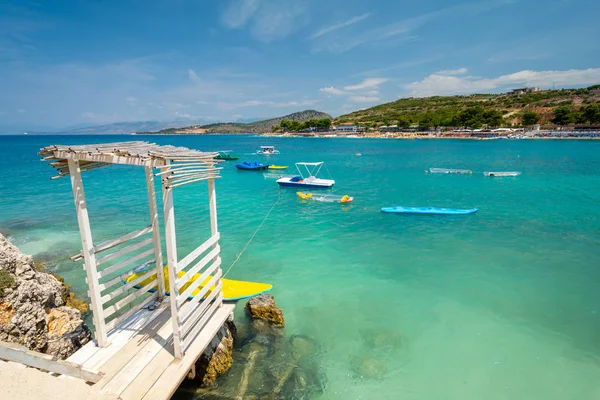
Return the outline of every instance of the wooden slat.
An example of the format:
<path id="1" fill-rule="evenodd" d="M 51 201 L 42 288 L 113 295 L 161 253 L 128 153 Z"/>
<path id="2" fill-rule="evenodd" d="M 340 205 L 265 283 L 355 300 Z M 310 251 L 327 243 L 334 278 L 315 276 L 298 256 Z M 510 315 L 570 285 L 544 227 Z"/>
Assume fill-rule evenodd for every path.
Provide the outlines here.
<path id="1" fill-rule="evenodd" d="M 152 231 L 152 225 L 150 225 L 137 231 L 132 232 L 115 239 L 109 240 L 101 243 L 93 248 L 96 254 L 109 249 L 115 247 L 128 241 L 136 238 L 148 233 Z"/>
<path id="2" fill-rule="evenodd" d="M 106 320 L 117 312 L 123 309 L 127 304 L 136 299 L 144 295 L 157 284 L 156 279 L 154 279 L 141 289 L 137 289 L 132 293 L 120 300 L 116 303 L 104 309 L 105 315 Z M 156 292 L 151 295 L 157 294 Z"/>
<path id="3" fill-rule="evenodd" d="M 101 258 L 97 259 L 97 265 L 105 264 L 105 263 L 114 259 L 122 256 L 145 246 L 153 242 L 153 238 L 149 238 L 139 243 L 134 244 L 126 247 L 118 251 L 105 256 Z"/>
<path id="4" fill-rule="evenodd" d="M 212 246 L 217 243 L 220 238 L 220 233 L 217 233 L 210 238 L 191 252 L 185 257 L 179 261 L 178 266 L 177 264 L 176 272 L 180 271 L 189 265 L 193 260 L 197 258 L 206 251 Z"/>
<path id="5" fill-rule="evenodd" d="M 169 399 L 177 389 L 187 374 L 191 367 L 196 361 L 221 327 L 224 322 L 234 309 L 234 305 L 230 304 L 223 304 L 217 311 L 206 325 L 204 330 L 195 339 L 189 346 L 185 356 L 180 362 L 172 362 L 164 371 L 159 378 L 145 394 L 142 400 L 162 400 Z M 123 399 L 135 399 L 135 398 L 123 396 Z"/>
<path id="6" fill-rule="evenodd" d="M 201 181 L 217 178 L 218 176 L 211 175 L 213 176 L 208 176 L 196 179 L 189 180 L 187 181 L 182 181 L 184 182 L 169 185 L 170 190 L 171 189 L 189 184 Z"/>
<path id="7" fill-rule="evenodd" d="M 121 269 L 126 266 L 131 264 L 139 260 L 141 260 L 155 253 L 153 248 L 144 252 L 129 258 L 129 259 L 125 260 L 114 265 L 104 269 L 98 272 L 99 279 L 103 278 Z M 105 286 L 110 287 L 111 285 Z M 103 290 L 105 289 L 100 289 Z"/>
<path id="8" fill-rule="evenodd" d="M 197 279 L 182 293 L 177 297 L 178 304 L 183 304 L 186 300 L 190 298 L 194 290 L 196 290 L 201 283 L 208 279 L 212 275 L 216 273 L 214 272 L 220 271 L 221 259 L 218 257 L 217 261 L 212 264 L 211 267 L 207 268 L 198 279 Z M 205 285 L 197 294 L 206 293 L 208 289 L 204 290 L 207 286 Z M 209 283 L 214 281 L 214 279 L 210 279 Z M 194 301 L 195 297 L 190 301 Z"/>
<path id="9" fill-rule="evenodd" d="M 205 267 L 212 260 L 216 258 L 219 254 L 220 250 L 220 246 L 217 245 L 214 249 L 205 256 L 197 263 L 192 267 L 181 277 L 177 279 L 176 286 L 178 290 L 180 289 L 193 278 L 193 276 L 201 271 L 201 269 Z"/>
<path id="10" fill-rule="evenodd" d="M 206 294 L 211 286 L 206 285 L 202 291 L 198 293 L 199 295 L 193 298 L 187 303 L 185 305 L 180 312 L 180 321 L 183 322 L 187 320 L 193 312 L 197 309 L 200 302 L 205 300 L 202 299 Z M 220 278 L 222 272 L 220 269 L 215 276 Z M 215 281 L 214 276 L 209 283 Z"/>
<path id="11" fill-rule="evenodd" d="M 201 315 L 200 319 L 196 320 L 196 321 L 184 335 L 183 346 L 185 352 L 189 346 L 201 333 L 207 323 L 214 314 L 217 309 L 222 305 L 222 295 L 219 291 L 219 293 L 214 300 L 214 302 L 212 298 L 206 305 L 208 306 Z"/>
<path id="12" fill-rule="evenodd" d="M 146 299 L 139 303 L 135 305 L 129 310 L 120 316 L 115 318 L 106 324 L 107 330 L 110 330 L 114 328 L 122 322 L 128 318 L 137 311 L 147 306 L 154 301 L 158 300 L 158 293 L 154 292 Z M 139 294 L 136 292 L 132 294 Z M 145 293 L 144 291 L 139 293 Z M 140 295 L 136 297 L 140 297 Z"/>
<path id="13" fill-rule="evenodd" d="M 131 281 L 123 284 L 122 286 L 115 290 L 103 296 L 101 299 L 102 304 L 106 304 L 109 301 L 114 299 L 120 295 L 128 290 L 133 289 L 137 285 L 150 277 L 157 272 L 153 269 L 148 271 L 144 274 L 135 278 Z M 156 281 L 156 278 L 152 279 Z"/>
<path id="14" fill-rule="evenodd" d="M 70 362 L 60 360 L 52 356 L 32 351 L 24 347 L 6 343 L 0 341 L 0 358 L 10 361 L 17 362 L 32 367 L 51 372 L 78 378 L 90 382 L 97 382 L 102 378 L 102 374 L 96 371 L 89 370 Z"/>
<path id="15" fill-rule="evenodd" d="M 195 324 L 199 316 L 203 314 L 206 309 L 209 308 L 210 302 L 218 296 L 222 290 L 222 283 L 219 279 L 215 285 L 215 289 L 211 291 L 211 293 L 206 298 L 202 300 L 198 307 L 195 307 L 190 304 L 186 311 L 188 312 L 187 316 L 181 318 L 182 324 L 182 330 L 186 335 Z M 219 277 L 220 271 L 219 272 L 215 277 Z"/>

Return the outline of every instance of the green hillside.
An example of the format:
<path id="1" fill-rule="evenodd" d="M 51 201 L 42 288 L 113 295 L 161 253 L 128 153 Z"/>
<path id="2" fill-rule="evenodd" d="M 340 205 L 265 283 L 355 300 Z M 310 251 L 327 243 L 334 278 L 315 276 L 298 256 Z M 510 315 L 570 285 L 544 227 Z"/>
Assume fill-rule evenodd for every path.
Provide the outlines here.
<path id="1" fill-rule="evenodd" d="M 478 128 L 485 125 L 491 127 L 536 124 L 534 123 L 566 125 L 577 123 L 600 123 L 600 84 L 588 88 L 578 89 L 548 90 L 523 94 L 479 94 L 460 96 L 437 96 L 425 98 L 406 98 L 340 116 L 333 121 L 338 124 L 353 124 L 376 128 L 382 125 L 396 125 L 406 127 L 418 125 L 422 128 L 446 126 Z"/>
<path id="2" fill-rule="evenodd" d="M 302 122 L 313 119 L 322 119 L 327 118 L 331 119 L 330 115 L 325 113 L 313 110 L 306 110 L 275 118 L 248 123 L 218 123 L 199 126 L 195 126 L 196 130 L 201 129 L 207 131 L 204 133 L 219 133 L 232 134 L 255 133 L 267 133 L 272 132 L 274 126 L 279 126 L 282 121 L 295 121 Z M 145 133 L 168 134 L 174 134 L 197 133 L 190 127 L 185 128 L 171 129 L 166 129 L 155 132 L 143 132 Z"/>

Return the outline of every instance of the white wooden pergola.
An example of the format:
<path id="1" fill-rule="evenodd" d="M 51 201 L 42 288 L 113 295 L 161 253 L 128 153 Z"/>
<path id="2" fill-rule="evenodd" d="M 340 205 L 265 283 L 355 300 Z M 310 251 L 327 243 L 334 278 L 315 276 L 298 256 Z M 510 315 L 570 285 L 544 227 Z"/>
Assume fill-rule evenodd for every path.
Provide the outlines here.
<path id="1" fill-rule="evenodd" d="M 214 157 L 218 154 L 203 152 L 181 147 L 163 146 L 140 141 L 68 146 L 54 145 L 42 148 L 39 155 L 59 172 L 53 179 L 70 176 L 82 245 L 82 252 L 72 258 L 76 260 L 83 259 L 87 278 L 98 347 L 109 347 L 108 332 L 139 310 L 165 298 L 166 290 L 164 282 L 162 247 L 154 183 L 154 176 L 160 176 L 163 199 L 168 278 L 175 358 L 181 359 L 186 350 L 223 302 L 221 279 L 221 265 L 214 179 L 221 177 Z M 114 239 L 95 245 L 92 234 L 82 180 L 82 172 L 113 165 L 120 164 L 144 167 L 150 215 L 148 226 Z M 211 237 L 182 259 L 177 255 L 173 188 L 207 180 L 211 233 Z M 142 264 L 147 266 L 153 263 L 156 267 L 144 269 L 134 280 L 125 281 L 125 277 L 133 275 L 132 268 Z M 190 295 L 198 289 L 198 293 L 190 300 Z M 195 274 L 201 274 L 200 278 L 192 281 Z M 209 280 L 207 284 L 201 287 L 201 282 Z"/>

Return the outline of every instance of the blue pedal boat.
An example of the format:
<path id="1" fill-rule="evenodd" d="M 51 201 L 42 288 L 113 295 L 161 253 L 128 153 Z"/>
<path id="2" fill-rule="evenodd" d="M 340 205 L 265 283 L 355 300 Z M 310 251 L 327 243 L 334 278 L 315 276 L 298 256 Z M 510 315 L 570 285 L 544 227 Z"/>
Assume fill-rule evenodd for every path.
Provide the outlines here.
<path id="1" fill-rule="evenodd" d="M 252 162 L 244 161 L 246 162 L 239 163 L 235 165 L 237 169 L 242 170 L 252 170 L 256 171 L 261 170 L 266 170 L 269 166 L 269 164 L 264 164 L 256 161 Z"/>
<path id="2" fill-rule="evenodd" d="M 448 208 L 426 207 L 412 207 L 396 206 L 394 207 L 387 207 L 381 208 L 381 211 L 388 213 L 415 214 L 438 215 L 460 215 L 471 214 L 476 212 L 479 210 L 477 208 L 467 209 L 454 209 Z"/>

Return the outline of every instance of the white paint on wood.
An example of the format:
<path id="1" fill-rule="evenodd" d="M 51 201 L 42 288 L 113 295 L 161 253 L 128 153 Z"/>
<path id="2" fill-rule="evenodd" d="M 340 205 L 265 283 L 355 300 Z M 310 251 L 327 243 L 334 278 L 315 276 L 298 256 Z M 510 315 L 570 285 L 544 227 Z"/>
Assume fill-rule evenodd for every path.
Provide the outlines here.
<path id="1" fill-rule="evenodd" d="M 216 262 L 214 262 L 212 266 L 203 272 L 201 276 L 181 294 L 177 295 L 177 300 L 180 305 L 186 301 L 191 295 L 194 290 L 203 282 L 209 278 L 209 276 L 214 274 L 215 276 L 221 272 L 219 268 L 221 261 L 219 257 Z M 215 282 L 214 277 L 199 291 L 198 295 L 204 294 L 209 290 L 210 284 Z M 196 295 L 192 301 L 198 296 Z"/>
<path id="2" fill-rule="evenodd" d="M 148 291 L 154 287 L 156 283 L 155 277 L 150 283 L 139 289 L 135 289 L 135 291 L 127 296 L 123 298 L 114 304 L 108 307 L 106 307 L 104 311 L 107 319 L 112 316 L 117 312 L 121 310 L 130 303 L 148 293 Z"/>
<path id="3" fill-rule="evenodd" d="M 123 321 L 127 319 L 137 311 L 141 309 L 146 307 L 157 300 L 159 294 L 155 292 L 151 294 L 148 298 L 133 306 L 131 308 L 121 315 L 107 323 L 107 329 L 112 329 L 116 327 Z"/>
<path id="4" fill-rule="evenodd" d="M 177 289 L 180 289 L 193 278 L 194 275 L 198 273 L 214 259 L 218 255 L 220 250 L 220 246 L 217 246 L 197 263 L 186 272 L 182 277 L 178 278 L 177 283 Z"/>
<path id="5" fill-rule="evenodd" d="M 108 346 L 106 326 L 102 310 L 101 296 L 98 286 L 99 279 L 96 266 L 95 253 L 84 192 L 81 175 L 79 168 L 78 162 L 69 159 L 68 163 L 78 222 L 82 244 L 82 253 L 85 261 L 85 265 L 94 324 L 96 331 L 96 338 L 100 347 L 104 347 Z"/>
<path id="6" fill-rule="evenodd" d="M 165 294 L 164 273 L 162 255 L 162 248 L 160 235 L 159 220 L 157 206 L 153 172 L 151 167 L 145 167 L 145 171 L 148 197 L 149 203 L 149 209 L 153 235 L 153 240 L 158 284 L 158 292 L 160 301 L 164 298 Z"/>
<path id="7" fill-rule="evenodd" d="M 188 266 L 191 262 L 197 258 L 211 247 L 215 245 L 220 238 L 220 235 L 217 231 L 217 234 L 212 236 L 205 242 L 191 252 L 179 262 L 177 268 L 177 273 L 183 269 Z"/>
<path id="8" fill-rule="evenodd" d="M 177 303 L 177 296 L 176 281 L 177 277 L 176 268 L 178 264 L 176 242 L 175 217 L 172 190 L 165 185 L 168 183 L 163 180 L 162 183 L 165 234 L 167 251 L 168 265 L 167 267 L 169 279 L 169 290 L 171 294 L 170 298 L 171 310 L 171 316 L 173 327 L 173 335 L 175 358 L 180 359 L 183 357 L 179 327 L 179 307 Z"/>
<path id="9" fill-rule="evenodd" d="M 143 247 L 153 242 L 151 237 L 143 241 L 123 248 L 115 252 L 98 259 L 97 260 L 97 265 L 105 264 L 109 261 L 123 256 Z"/>
<path id="10" fill-rule="evenodd" d="M 191 310 L 190 316 L 183 323 L 182 327 L 182 331 L 188 334 L 193 326 L 198 319 L 210 305 L 213 300 L 217 299 L 221 292 L 222 284 L 220 280 L 221 271 L 219 271 L 215 276 L 212 281 L 217 282 L 214 289 L 210 293 L 206 298 L 202 300 L 199 306 Z"/>
<path id="11" fill-rule="evenodd" d="M 129 258 L 125 260 L 114 265 L 104 269 L 99 272 L 99 278 L 104 278 L 109 275 L 139 260 L 141 260 L 153 254 L 155 250 L 152 248 Z M 103 290 L 111 285 L 106 285 L 108 286 L 103 286 L 102 290 Z"/>
<path id="12" fill-rule="evenodd" d="M 36 368 L 51 372 L 78 378 L 90 382 L 97 382 L 103 377 L 98 371 L 89 370 L 79 365 L 66 361 L 59 360 L 55 357 L 33 351 L 21 346 L 0 342 L 0 358 L 8 361 L 12 361 Z"/>
<path id="13" fill-rule="evenodd" d="M 124 279 L 120 277 L 116 278 L 123 284 L 121 286 L 109 293 L 108 293 L 101 298 L 102 304 L 104 304 L 109 301 L 114 299 L 126 291 L 134 288 L 134 286 L 138 285 L 145 280 L 148 279 L 155 274 L 155 270 L 153 269 L 143 274 L 138 276 L 134 279 L 128 282 L 124 281 Z M 157 278 L 155 277 L 152 279 L 154 280 Z"/>

